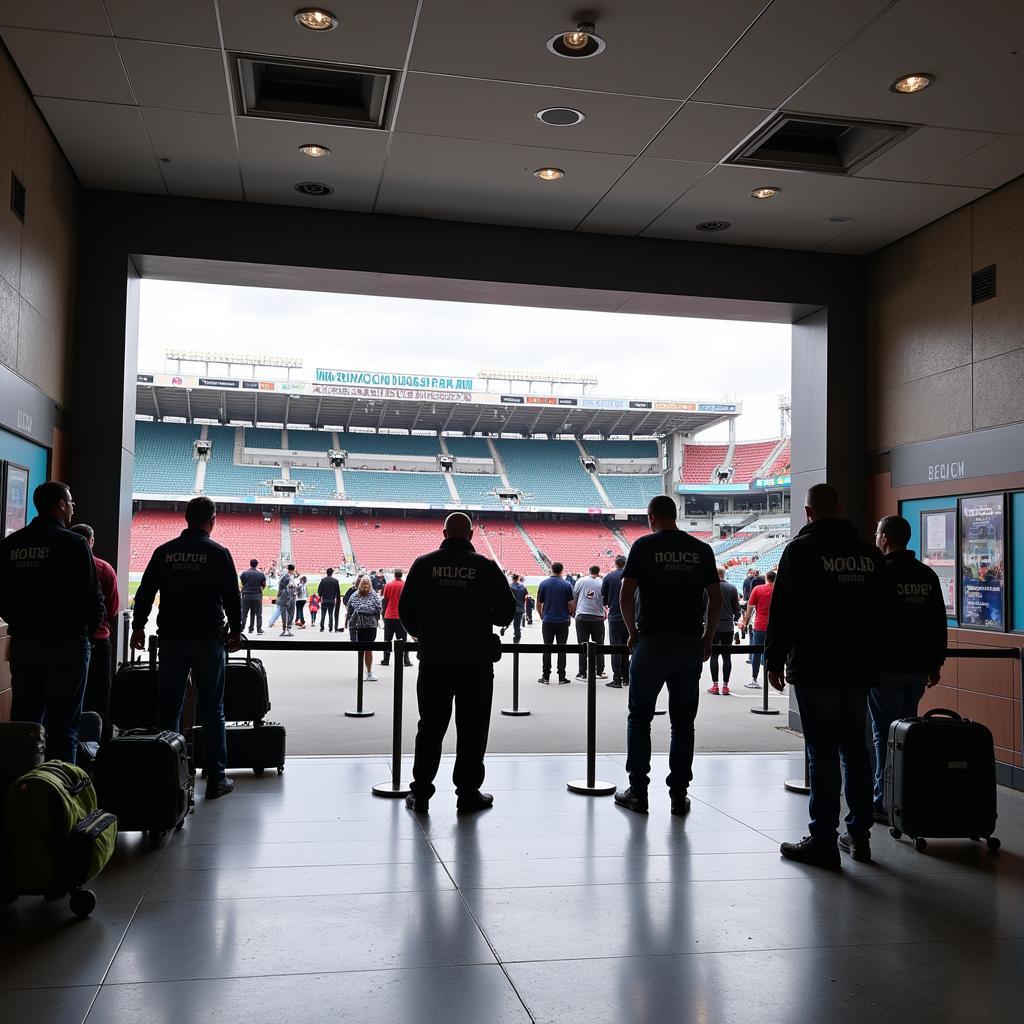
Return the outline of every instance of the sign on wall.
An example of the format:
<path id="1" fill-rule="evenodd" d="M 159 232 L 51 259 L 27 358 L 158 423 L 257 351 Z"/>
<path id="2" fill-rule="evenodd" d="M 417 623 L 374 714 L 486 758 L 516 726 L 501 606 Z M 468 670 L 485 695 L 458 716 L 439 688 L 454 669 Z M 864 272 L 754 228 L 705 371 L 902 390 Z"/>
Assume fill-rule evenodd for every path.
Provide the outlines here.
<path id="1" fill-rule="evenodd" d="M 360 386 L 408 388 L 432 390 L 473 390 L 475 379 L 449 376 L 440 376 L 322 368 L 316 368 L 314 378 L 316 382 Z"/>
<path id="2" fill-rule="evenodd" d="M 921 512 L 920 519 L 921 561 L 932 568 L 938 576 L 948 617 L 956 614 L 956 514 L 954 509 Z"/>
<path id="3" fill-rule="evenodd" d="M 959 504 L 960 518 L 961 626 L 999 631 L 1005 631 L 1005 541 L 1004 494 L 993 494 L 961 498 Z"/>
<path id="4" fill-rule="evenodd" d="M 1024 424 L 1014 424 L 895 448 L 890 453 L 891 484 L 896 487 L 918 484 L 949 483 L 964 479 L 1021 472 L 1021 453 L 1024 449 Z"/>

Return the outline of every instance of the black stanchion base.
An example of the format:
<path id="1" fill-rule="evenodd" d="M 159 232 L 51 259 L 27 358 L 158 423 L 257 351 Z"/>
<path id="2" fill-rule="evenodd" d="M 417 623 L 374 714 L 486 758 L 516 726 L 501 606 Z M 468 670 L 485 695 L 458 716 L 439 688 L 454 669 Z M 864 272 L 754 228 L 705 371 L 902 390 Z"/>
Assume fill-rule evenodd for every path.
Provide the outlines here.
<path id="1" fill-rule="evenodd" d="M 654 712 L 654 716 L 659 716 L 667 714 L 667 709 L 658 709 L 656 708 Z"/>
<path id="2" fill-rule="evenodd" d="M 393 783 L 389 783 L 377 784 L 372 787 L 372 793 L 377 796 L 389 798 L 403 798 L 408 795 L 411 791 L 408 787 L 400 786 L 396 789 Z"/>
<path id="3" fill-rule="evenodd" d="M 346 717 L 355 718 L 365 718 L 373 716 L 375 712 L 368 710 L 359 711 L 357 710 L 347 710 L 343 713 Z"/>
<path id="4" fill-rule="evenodd" d="M 596 779 L 593 787 L 588 785 L 586 779 L 580 779 L 578 780 L 573 780 L 567 783 L 568 790 L 575 793 L 586 795 L 610 795 L 614 793 L 616 789 L 616 785 L 602 781 Z"/>
<path id="5" fill-rule="evenodd" d="M 501 709 L 501 714 L 507 716 L 521 717 L 530 715 L 532 713 L 528 710 L 522 709 Z"/>
<path id="6" fill-rule="evenodd" d="M 762 715 L 777 715 L 781 712 L 777 709 L 767 708 L 769 709 L 761 708 L 750 708 L 751 713 Z"/>
<path id="7" fill-rule="evenodd" d="M 784 781 L 784 788 L 788 791 L 801 794 L 810 794 L 810 785 L 802 778 L 798 779 L 790 779 Z"/>

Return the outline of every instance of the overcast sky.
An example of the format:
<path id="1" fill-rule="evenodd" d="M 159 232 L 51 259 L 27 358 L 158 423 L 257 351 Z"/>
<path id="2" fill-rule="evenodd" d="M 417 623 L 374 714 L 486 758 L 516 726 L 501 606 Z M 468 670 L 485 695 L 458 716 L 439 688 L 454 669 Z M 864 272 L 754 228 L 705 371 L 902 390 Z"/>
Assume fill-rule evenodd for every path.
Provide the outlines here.
<path id="1" fill-rule="evenodd" d="M 303 370 L 292 371 L 293 379 L 311 380 L 316 367 L 452 376 L 477 377 L 479 369 L 509 369 L 594 375 L 601 383 L 590 393 L 605 396 L 741 401 L 744 409 L 736 428 L 741 441 L 778 435 L 778 396 L 790 392 L 790 326 L 561 310 L 180 283 L 145 279 L 142 283 L 139 371 L 160 371 L 165 368 L 164 349 L 178 347 L 220 352 L 303 356 Z M 715 440 L 724 427 L 702 434 L 701 440 Z M 562 393 L 579 393 L 565 386 Z"/>

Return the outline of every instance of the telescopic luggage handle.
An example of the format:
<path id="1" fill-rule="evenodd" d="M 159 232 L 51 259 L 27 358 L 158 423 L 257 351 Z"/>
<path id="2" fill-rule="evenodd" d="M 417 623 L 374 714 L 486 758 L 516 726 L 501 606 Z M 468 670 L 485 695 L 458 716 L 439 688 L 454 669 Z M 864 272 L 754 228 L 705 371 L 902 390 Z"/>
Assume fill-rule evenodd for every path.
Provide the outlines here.
<path id="1" fill-rule="evenodd" d="M 250 641 L 245 632 L 239 634 L 240 640 L 244 645 L 245 648 L 246 664 L 251 667 L 252 661 Z"/>
<path id="2" fill-rule="evenodd" d="M 953 719 L 951 720 L 962 721 L 962 717 L 956 712 L 950 709 L 940 708 L 935 708 L 926 711 L 922 717 L 925 720 L 939 717 Z"/>

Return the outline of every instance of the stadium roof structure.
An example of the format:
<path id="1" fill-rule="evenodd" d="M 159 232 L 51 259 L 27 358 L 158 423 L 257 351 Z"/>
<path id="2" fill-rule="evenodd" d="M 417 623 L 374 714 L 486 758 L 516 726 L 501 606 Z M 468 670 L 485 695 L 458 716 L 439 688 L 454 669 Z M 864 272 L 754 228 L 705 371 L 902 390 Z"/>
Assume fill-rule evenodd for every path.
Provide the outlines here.
<path id="1" fill-rule="evenodd" d="M 678 432 L 694 434 L 741 414 L 743 404 L 734 402 L 497 392 L 462 386 L 469 379 L 437 378 L 399 378 L 430 382 L 430 386 L 396 386 L 386 383 L 360 384 L 193 376 L 160 372 L 137 374 L 136 413 L 141 416 L 247 424 L 293 424 L 318 428 L 361 428 L 492 434 L 504 433 L 528 436 L 537 434 L 658 436 Z"/>

